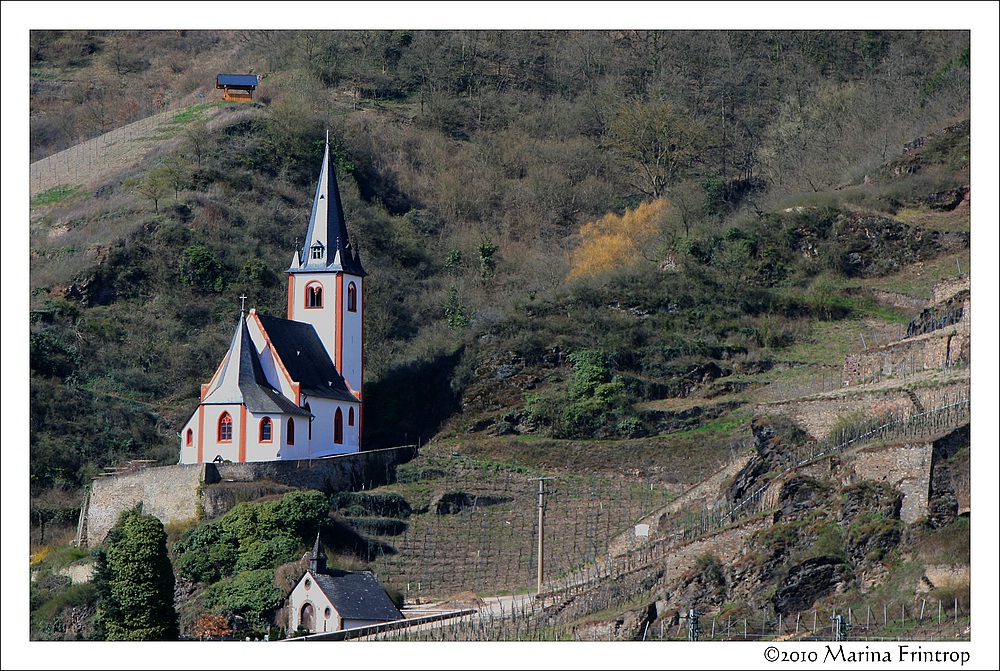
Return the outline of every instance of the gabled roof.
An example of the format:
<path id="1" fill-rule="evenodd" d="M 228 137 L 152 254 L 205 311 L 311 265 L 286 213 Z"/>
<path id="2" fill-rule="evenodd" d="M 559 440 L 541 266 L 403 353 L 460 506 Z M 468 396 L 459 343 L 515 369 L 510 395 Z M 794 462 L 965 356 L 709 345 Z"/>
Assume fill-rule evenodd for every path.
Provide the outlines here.
<path id="1" fill-rule="evenodd" d="M 334 570 L 327 573 L 314 573 L 315 582 L 330 601 L 343 619 L 378 621 L 391 621 L 403 619 L 403 615 L 391 601 L 383 588 L 370 573 Z"/>
<path id="2" fill-rule="evenodd" d="M 249 74 L 219 74 L 217 77 L 217 87 L 229 86 L 234 87 L 248 87 L 253 88 L 257 86 L 259 82 L 257 75 Z"/>
<path id="3" fill-rule="evenodd" d="M 292 380 L 300 384 L 300 391 L 309 395 L 356 403 L 358 399 L 349 390 L 344 379 L 336 367 L 312 324 L 257 314 L 256 315 L 275 353 L 287 371 Z"/>
<path id="4" fill-rule="evenodd" d="M 330 160 L 329 138 L 327 137 L 324 156 L 313 204 L 304 247 L 293 259 L 289 272 L 341 271 L 361 276 L 367 275 L 361 263 L 359 255 L 350 242 L 345 222 L 343 209 L 334 167 Z M 313 258 L 313 248 L 321 252 L 318 258 Z"/>
<path id="5" fill-rule="evenodd" d="M 245 321 L 245 316 L 241 313 L 239 323 L 233 336 L 229 350 L 202 402 L 206 404 L 244 404 L 250 412 L 287 414 L 308 416 L 308 412 L 288 399 L 268 383 Z"/>

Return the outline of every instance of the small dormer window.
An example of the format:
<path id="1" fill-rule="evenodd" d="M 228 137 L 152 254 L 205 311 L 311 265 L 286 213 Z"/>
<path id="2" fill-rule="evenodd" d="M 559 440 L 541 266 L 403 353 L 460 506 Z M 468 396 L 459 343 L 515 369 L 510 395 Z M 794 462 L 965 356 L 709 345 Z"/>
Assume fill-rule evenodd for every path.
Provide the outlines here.
<path id="1" fill-rule="evenodd" d="M 325 254 L 325 249 L 322 243 L 318 242 L 311 246 L 311 259 L 323 259 Z"/>

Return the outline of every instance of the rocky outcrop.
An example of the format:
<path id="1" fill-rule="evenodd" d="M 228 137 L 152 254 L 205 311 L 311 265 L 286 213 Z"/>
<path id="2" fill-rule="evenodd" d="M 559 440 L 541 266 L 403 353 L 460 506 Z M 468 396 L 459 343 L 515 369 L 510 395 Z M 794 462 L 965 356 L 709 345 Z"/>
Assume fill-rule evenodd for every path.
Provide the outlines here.
<path id="1" fill-rule="evenodd" d="M 829 486 L 813 478 L 806 476 L 793 476 L 782 485 L 778 497 L 777 507 L 773 514 L 773 522 L 796 520 L 804 513 L 813 509 L 827 501 L 830 491 Z"/>
<path id="2" fill-rule="evenodd" d="M 851 569 L 842 558 L 829 556 L 821 556 L 808 559 L 790 568 L 788 575 L 778 588 L 771 600 L 776 612 L 784 616 L 810 608 L 819 598 L 835 591 L 851 578 Z"/>

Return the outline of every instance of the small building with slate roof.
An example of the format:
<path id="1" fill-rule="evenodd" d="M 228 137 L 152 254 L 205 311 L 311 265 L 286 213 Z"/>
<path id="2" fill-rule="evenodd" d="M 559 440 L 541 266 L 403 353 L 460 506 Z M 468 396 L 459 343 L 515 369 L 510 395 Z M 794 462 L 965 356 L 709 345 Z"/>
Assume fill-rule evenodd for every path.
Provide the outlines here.
<path id="1" fill-rule="evenodd" d="M 372 574 L 367 572 L 328 570 L 318 536 L 310 558 L 309 567 L 290 594 L 287 600 L 289 617 L 288 632 L 305 631 L 312 633 L 332 632 L 400 620 L 405 618 Z"/>
<path id="2" fill-rule="evenodd" d="M 306 248 L 295 251 L 288 273 L 288 304 L 285 318 L 261 314 L 254 309 L 242 309 L 228 350 L 209 382 L 201 386 L 200 403 L 180 433 L 180 463 L 234 462 L 312 459 L 359 451 L 362 437 L 363 379 L 363 284 L 366 273 L 348 235 L 328 141 L 307 232 Z"/>
<path id="3" fill-rule="evenodd" d="M 218 74 L 216 87 L 224 91 L 224 100 L 231 101 L 246 101 L 248 102 L 253 100 L 253 93 L 259 83 L 259 76 L 252 74 Z"/>

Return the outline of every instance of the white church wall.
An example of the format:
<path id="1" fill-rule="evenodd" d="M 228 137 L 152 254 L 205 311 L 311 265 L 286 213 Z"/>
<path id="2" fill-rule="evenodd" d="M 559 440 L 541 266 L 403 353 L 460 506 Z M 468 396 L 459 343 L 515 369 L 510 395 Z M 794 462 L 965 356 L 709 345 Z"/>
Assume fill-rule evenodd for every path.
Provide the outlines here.
<path id="1" fill-rule="evenodd" d="M 346 454 L 359 451 L 360 404 L 345 403 L 318 397 L 308 397 L 311 412 L 317 417 L 312 423 L 312 438 L 309 442 L 310 446 L 310 454 L 299 458 L 320 457 L 336 454 Z M 334 428 L 336 413 L 339 408 L 343 419 L 343 443 L 337 444 L 334 439 Z M 354 408 L 354 426 L 349 426 L 350 407 Z"/>
<path id="2" fill-rule="evenodd" d="M 344 308 L 342 321 L 343 341 L 342 368 L 341 373 L 353 391 L 358 394 L 362 388 L 362 375 L 363 311 L 363 278 L 350 275 L 344 275 Z M 356 292 L 355 311 L 348 310 L 348 287 L 352 282 L 355 286 Z"/>
<path id="3" fill-rule="evenodd" d="M 224 460 L 239 461 L 239 447 L 243 429 L 240 415 L 241 405 L 204 405 L 202 411 L 204 415 L 204 446 L 202 452 L 204 461 L 213 461 L 218 455 Z M 229 413 L 232 420 L 232 440 L 223 442 L 218 441 L 219 420 L 225 412 Z"/>
<path id="4" fill-rule="evenodd" d="M 245 461 L 269 461 L 277 459 L 279 454 L 282 450 L 283 435 L 282 434 L 284 427 L 281 421 L 282 416 L 262 413 L 248 413 L 246 450 Z M 266 442 L 261 441 L 261 421 L 266 418 L 271 419 L 271 440 Z"/>
<path id="5" fill-rule="evenodd" d="M 335 356 L 334 349 L 336 302 L 336 276 L 331 274 L 296 273 L 291 275 L 293 288 L 289 293 L 289 300 L 293 301 L 291 320 L 312 324 L 332 360 Z M 307 287 L 311 284 L 317 284 L 323 287 L 323 308 L 307 308 Z"/>

